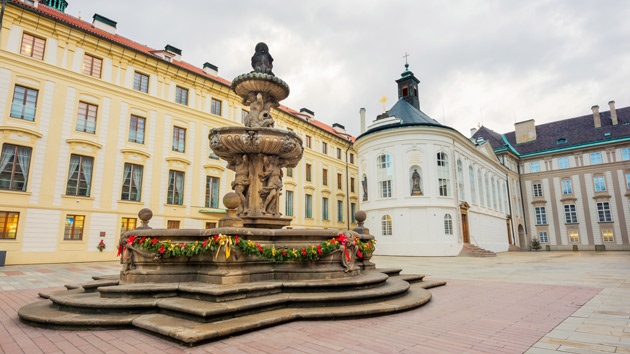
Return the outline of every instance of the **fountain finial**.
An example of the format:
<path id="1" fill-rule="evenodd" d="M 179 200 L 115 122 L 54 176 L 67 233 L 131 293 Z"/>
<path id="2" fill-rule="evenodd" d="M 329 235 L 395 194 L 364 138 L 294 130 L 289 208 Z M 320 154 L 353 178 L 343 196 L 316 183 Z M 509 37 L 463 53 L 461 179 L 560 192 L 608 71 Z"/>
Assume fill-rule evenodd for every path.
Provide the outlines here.
<path id="1" fill-rule="evenodd" d="M 251 64 L 254 72 L 258 72 L 267 74 L 274 75 L 272 71 L 273 65 L 273 59 L 269 52 L 267 44 L 263 42 L 261 42 L 256 45 L 254 54 L 251 60 Z"/>

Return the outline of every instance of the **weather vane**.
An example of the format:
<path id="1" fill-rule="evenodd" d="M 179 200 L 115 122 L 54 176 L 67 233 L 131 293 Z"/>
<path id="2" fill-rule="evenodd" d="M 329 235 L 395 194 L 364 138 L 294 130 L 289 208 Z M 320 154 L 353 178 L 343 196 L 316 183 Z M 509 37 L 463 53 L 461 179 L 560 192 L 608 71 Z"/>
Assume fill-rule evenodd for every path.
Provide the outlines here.
<path id="1" fill-rule="evenodd" d="M 383 105 L 383 113 L 387 112 L 386 111 L 385 107 L 385 103 L 387 100 L 388 99 L 384 96 L 378 101 L 381 102 Z"/>

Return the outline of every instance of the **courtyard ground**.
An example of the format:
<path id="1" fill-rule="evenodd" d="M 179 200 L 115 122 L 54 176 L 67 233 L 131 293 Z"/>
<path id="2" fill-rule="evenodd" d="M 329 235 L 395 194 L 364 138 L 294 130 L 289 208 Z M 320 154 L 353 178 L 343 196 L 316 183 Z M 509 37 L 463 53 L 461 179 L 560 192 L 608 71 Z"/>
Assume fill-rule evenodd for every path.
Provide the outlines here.
<path id="1" fill-rule="evenodd" d="M 293 322 L 189 348 L 134 329 L 87 331 L 63 331 L 34 328 L 21 323 L 17 317 L 17 311 L 21 306 L 38 300 L 37 293 L 45 289 L 61 288 L 64 284 L 86 282 L 94 275 L 116 274 L 120 268 L 119 263 L 113 262 L 10 266 L 0 267 L 0 352 L 7 353 L 143 353 L 203 353 L 312 353 L 329 352 L 352 353 L 576 353 L 630 353 L 630 252 L 625 252 L 525 252 L 521 253 L 501 253 L 495 258 L 427 257 L 373 257 L 379 267 L 400 267 L 407 273 L 425 274 L 428 279 L 442 279 L 448 281 L 447 286 L 431 289 L 433 299 L 421 308 L 388 316 L 350 320 Z"/>

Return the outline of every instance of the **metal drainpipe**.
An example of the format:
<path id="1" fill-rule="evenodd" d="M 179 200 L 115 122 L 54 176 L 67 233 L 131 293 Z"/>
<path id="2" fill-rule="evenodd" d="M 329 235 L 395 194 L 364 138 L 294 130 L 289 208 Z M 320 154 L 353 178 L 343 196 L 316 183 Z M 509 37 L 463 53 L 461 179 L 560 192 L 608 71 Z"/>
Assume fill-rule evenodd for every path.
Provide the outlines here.
<path id="1" fill-rule="evenodd" d="M 347 225 L 347 229 L 350 230 L 350 223 L 351 217 L 350 213 L 349 192 L 350 194 L 349 185 L 349 167 L 348 156 L 348 152 L 352 145 L 350 141 L 348 141 L 348 146 L 345 152 L 346 174 L 346 197 Z"/>

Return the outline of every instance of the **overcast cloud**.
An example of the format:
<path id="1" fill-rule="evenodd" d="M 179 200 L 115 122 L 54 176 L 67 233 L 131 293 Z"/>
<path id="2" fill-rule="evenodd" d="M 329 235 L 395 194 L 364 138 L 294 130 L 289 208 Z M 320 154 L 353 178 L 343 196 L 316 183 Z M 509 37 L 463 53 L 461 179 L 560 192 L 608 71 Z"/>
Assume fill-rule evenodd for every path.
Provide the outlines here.
<path id="1" fill-rule="evenodd" d="M 183 60 L 198 66 L 207 61 L 218 66 L 220 76 L 230 81 L 239 74 L 251 71 L 250 62 L 255 44 L 260 41 L 266 42 L 274 59 L 274 72 L 291 86 L 291 96 L 282 103 L 294 109 L 306 107 L 314 111 L 317 119 L 328 124 L 341 123 L 356 137 L 359 133 L 359 108 L 365 107 L 370 121 L 383 111 L 379 98 L 386 96 L 388 110 L 397 98 L 395 81 L 404 69 L 403 55 L 408 51 L 410 68 L 421 81 L 419 89 L 421 108 L 425 113 L 469 136 L 469 129 L 483 120 L 484 125 L 501 133 L 513 130 L 513 122 L 534 118 L 539 123 L 589 114 L 591 105 L 599 104 L 601 111 L 608 110 L 608 101 L 615 100 L 618 108 L 630 105 L 630 3 L 626 1 L 471 1 L 278 1 L 108 0 L 70 0 L 66 12 L 90 21 L 95 12 L 118 22 L 118 34 L 159 50 L 168 43 L 183 50 Z"/>

